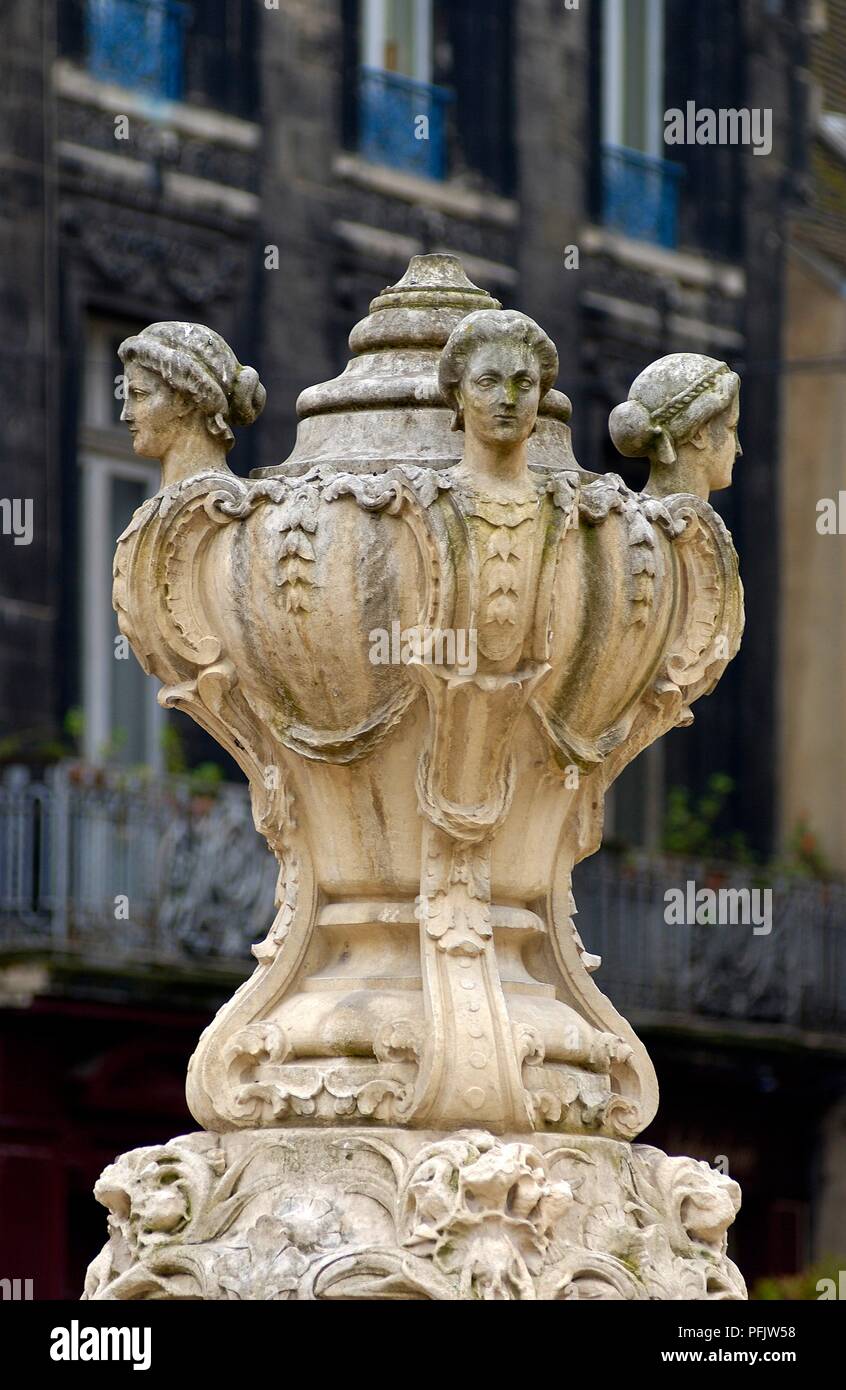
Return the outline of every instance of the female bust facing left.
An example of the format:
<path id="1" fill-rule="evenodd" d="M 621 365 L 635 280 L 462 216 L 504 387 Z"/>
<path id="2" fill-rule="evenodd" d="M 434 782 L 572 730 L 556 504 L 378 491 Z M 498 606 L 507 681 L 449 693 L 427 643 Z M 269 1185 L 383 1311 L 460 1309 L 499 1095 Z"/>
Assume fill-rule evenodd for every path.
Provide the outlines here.
<path id="1" fill-rule="evenodd" d="M 163 487 L 207 471 L 228 471 L 225 457 L 234 442 L 233 425 L 250 425 L 262 411 L 267 396 L 254 368 L 241 365 L 220 335 L 202 325 L 184 322 L 158 322 L 122 342 L 118 351 L 125 370 L 125 397 L 120 419 L 128 424 L 136 454 L 161 461 Z"/>

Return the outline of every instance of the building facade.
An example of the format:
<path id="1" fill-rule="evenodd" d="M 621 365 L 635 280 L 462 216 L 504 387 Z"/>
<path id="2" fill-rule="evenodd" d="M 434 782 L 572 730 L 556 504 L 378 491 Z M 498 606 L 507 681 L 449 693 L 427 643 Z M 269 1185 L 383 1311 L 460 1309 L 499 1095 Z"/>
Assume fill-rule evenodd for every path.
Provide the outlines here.
<path id="1" fill-rule="evenodd" d="M 715 771 L 734 783 L 724 819 L 762 857 L 789 838 L 826 760 L 812 745 L 805 802 L 782 772 L 794 735 L 784 721 L 785 654 L 805 627 L 801 603 L 786 629 L 782 563 L 789 528 L 784 409 L 793 381 L 783 370 L 785 332 L 799 332 L 791 306 L 804 297 L 793 249 L 822 135 L 814 123 L 814 68 L 825 51 L 827 7 L 811 0 L 580 0 L 119 0 L 66 0 L 37 7 L 9 0 L 0 19 L 6 66 L 0 212 L 4 498 L 32 501 L 32 541 L 16 545 L 11 504 L 0 548 L 0 745 L 6 773 L 0 889 L 3 958 L 1 1191 L 24 1192 L 9 1239 L 34 1255 L 40 1295 L 73 1294 L 102 1231 L 89 1186 L 110 1155 L 192 1124 L 180 1096 L 186 1058 L 201 1025 L 248 967 L 246 943 L 267 891 L 261 866 L 245 902 L 234 889 L 256 845 L 228 803 L 207 811 L 202 788 L 170 809 L 145 790 L 145 825 L 132 824 L 127 789 L 141 765 L 163 773 L 218 757 L 181 715 L 164 716 L 138 664 L 117 659 L 109 590 L 114 540 L 139 502 L 157 487 L 157 468 L 135 457 L 119 421 L 121 378 L 115 347 L 130 331 L 159 318 L 208 322 L 259 370 L 269 390 L 265 414 L 232 455 L 237 472 L 277 464 L 291 451 L 298 392 L 343 370 L 349 331 L 417 251 L 455 251 L 474 282 L 541 321 L 558 345 L 579 464 L 642 484 L 643 469 L 613 454 L 606 419 L 644 365 L 667 351 L 698 351 L 741 371 L 743 456 L 731 492 L 713 499 L 733 531 L 746 587 L 747 629 L 741 654 L 690 728 L 671 735 L 628 770 L 613 799 L 608 838 L 657 852 L 673 786 L 702 792 Z M 736 1257 L 749 1274 L 797 1269 L 825 1251 L 832 1219 L 814 1197 L 843 1078 L 844 962 L 839 898 L 809 906 L 819 940 L 803 998 L 787 997 L 778 954 L 727 941 L 684 957 L 685 989 L 651 990 L 646 958 L 614 924 L 633 914 L 648 933 L 657 890 L 647 871 L 604 866 L 584 878 L 580 927 L 605 933 L 627 963 L 605 986 L 649 1041 L 664 1092 L 654 1142 L 728 1164 L 746 1192 Z M 770 112 L 770 149 L 735 140 L 666 144 L 666 111 Z M 211 813 L 229 852 L 216 872 L 197 861 L 200 817 Z M 143 865 L 119 857 L 115 830 L 152 848 Z M 130 903 L 129 925 L 105 911 L 122 890 Z M 815 650 L 822 670 L 840 651 L 820 633 Z M 240 910 L 248 926 L 229 940 L 221 924 Z M 186 866 L 208 889 L 202 901 L 186 887 Z M 783 899 L 784 941 L 797 901 Z M 82 757 L 82 769 L 62 770 L 62 754 Z M 842 992 L 817 1000 L 823 978 Z M 834 433 L 818 455 L 833 461 Z M 830 860 L 846 870 L 846 844 Z"/>

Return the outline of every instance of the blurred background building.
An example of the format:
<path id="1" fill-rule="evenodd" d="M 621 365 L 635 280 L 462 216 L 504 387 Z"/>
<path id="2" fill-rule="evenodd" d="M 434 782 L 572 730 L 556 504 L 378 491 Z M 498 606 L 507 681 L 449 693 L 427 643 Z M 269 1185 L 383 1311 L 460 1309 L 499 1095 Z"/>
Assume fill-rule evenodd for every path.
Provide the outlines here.
<path id="1" fill-rule="evenodd" d="M 843 450 L 846 289 L 846 0 L 323 0 L 7 0 L 0 14 L 3 78 L 0 100 L 0 399 L 3 497 L 33 499 L 33 543 L 0 540 L 0 1276 L 34 1278 L 36 1297 L 76 1297 L 104 1228 L 91 1185 L 114 1154 L 194 1127 L 183 1097 L 184 1068 L 199 1031 L 247 971 L 272 909 L 274 866 L 252 826 L 240 775 L 182 714 L 164 714 L 137 662 L 116 660 L 109 571 L 117 534 L 158 483 L 158 466 L 136 458 L 121 424 L 119 340 L 156 318 L 210 323 L 268 385 L 266 413 L 231 456 L 237 472 L 278 463 L 293 445 L 297 393 L 344 368 L 349 330 L 417 251 L 453 250 L 475 282 L 538 319 L 557 342 L 579 464 L 643 485 L 645 470 L 614 455 L 606 418 L 646 363 L 668 351 L 703 351 L 742 372 L 742 457 L 731 492 L 712 498 L 734 532 L 747 594 L 747 629 L 741 654 L 689 729 L 673 733 L 629 768 L 610 800 L 606 850 L 580 869 L 575 888 L 585 944 L 606 958 L 598 980 L 646 1040 L 660 1076 L 662 1108 L 644 1140 L 719 1163 L 744 1185 L 732 1252 L 750 1281 L 846 1254 L 846 811 L 846 654 L 840 613 L 846 585 L 846 541 L 817 533 L 817 501 L 846 489 Z M 738 926 L 681 928 L 664 923 L 664 889 L 694 877 L 701 885 L 772 884 L 775 922 L 768 937 Z M 770 110 L 774 143 L 766 157 L 741 144 L 664 145 L 664 110 Z"/>

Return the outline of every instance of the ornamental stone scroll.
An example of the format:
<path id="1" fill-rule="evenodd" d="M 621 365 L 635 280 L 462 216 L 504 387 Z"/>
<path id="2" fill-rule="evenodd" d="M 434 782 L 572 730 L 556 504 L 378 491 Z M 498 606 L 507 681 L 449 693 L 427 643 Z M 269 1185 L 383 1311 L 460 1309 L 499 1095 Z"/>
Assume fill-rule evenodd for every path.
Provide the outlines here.
<path id="1" fill-rule="evenodd" d="M 573 926 L 572 867 L 600 846 L 604 793 L 626 763 L 670 728 L 691 721 L 691 703 L 712 689 L 739 645 L 744 613 L 735 551 L 707 493 L 729 482 L 737 445 L 738 379 L 724 363 L 680 353 L 647 367 L 611 420 L 620 450 L 652 458 L 650 484 L 638 495 L 615 474 L 588 474 L 574 460 L 555 347 L 540 326 L 471 285 L 455 257 L 424 256 L 375 301 L 350 338 L 353 359 L 339 379 L 302 393 L 297 446 L 288 462 L 241 480 L 225 464 L 235 425 L 250 423 L 264 404 L 264 388 L 209 328 L 160 323 L 124 343 L 126 418 L 137 452 L 162 459 L 162 484 L 117 542 L 114 595 L 119 624 L 145 669 L 161 682 L 160 702 L 191 714 L 238 762 L 249 781 L 255 822 L 279 862 L 276 916 L 254 951 L 256 968 L 201 1036 L 188 1071 L 188 1104 L 204 1132 L 123 1156 L 101 1179 L 96 1195 L 110 1211 L 111 1240 L 88 1274 L 87 1297 L 743 1298 L 744 1282 L 725 1254 L 726 1232 L 740 1203 L 737 1185 L 705 1166 L 632 1143 L 657 1110 L 656 1076 L 643 1044 L 593 980 L 598 966 Z M 399 659 L 373 661 L 373 635 L 395 629 L 428 636 L 402 646 Z M 473 663 L 452 660 L 455 634 L 472 637 Z"/>

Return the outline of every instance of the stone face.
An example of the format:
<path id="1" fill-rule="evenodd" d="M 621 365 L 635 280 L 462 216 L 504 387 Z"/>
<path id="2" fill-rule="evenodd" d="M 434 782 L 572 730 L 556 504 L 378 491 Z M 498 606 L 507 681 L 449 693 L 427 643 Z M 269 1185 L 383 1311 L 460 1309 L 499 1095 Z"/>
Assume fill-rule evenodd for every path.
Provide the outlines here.
<path id="1" fill-rule="evenodd" d="M 498 301 L 470 282 L 455 255 L 414 256 L 404 276 L 372 301 L 369 314 L 351 332 L 349 342 L 352 358 L 341 377 L 303 391 L 296 402 L 299 422 L 296 445 L 289 459 L 277 467 L 254 470 L 258 477 L 300 476 L 314 466 L 328 466 L 346 472 L 379 472 L 397 464 L 443 468 L 461 460 L 462 439 L 450 430 L 450 418 L 438 385 L 438 359 L 454 326 L 474 310 L 501 308 Z M 549 391 L 545 397 L 530 448 L 530 462 L 539 467 L 575 466 L 567 421 L 571 413 L 570 400 L 560 392 Z"/>
<path id="2" fill-rule="evenodd" d="M 299 403 L 306 429 L 290 464 L 245 482 L 225 468 L 232 424 L 247 423 L 263 405 L 263 388 L 209 329 L 158 324 L 121 348 L 128 370 L 127 416 L 137 449 L 162 458 L 163 488 L 139 510 L 117 545 L 114 596 L 120 626 L 145 668 L 162 680 L 161 703 L 188 711 L 239 763 L 249 780 L 256 823 L 279 861 L 278 914 L 254 952 L 258 966 L 201 1037 L 188 1072 L 188 1105 L 203 1128 L 231 1140 L 178 1140 L 190 1155 L 214 1151 L 225 1209 L 240 1209 L 242 1138 L 284 1162 L 291 1133 L 307 1174 L 326 1173 L 319 1190 L 282 1181 L 272 1199 L 249 1195 L 242 1244 L 218 1250 L 228 1284 L 205 1268 L 222 1225 L 192 1226 L 155 1190 L 160 1159 L 126 1156 L 98 1191 L 120 1226 L 92 1287 L 98 1296 L 183 1296 L 150 1265 L 152 1247 L 204 1247 L 200 1297 L 357 1296 L 364 1265 L 313 1277 L 281 1214 L 305 1200 L 329 1252 L 366 1246 L 387 1296 L 471 1297 L 646 1296 L 742 1296 L 742 1282 L 729 1265 L 709 1283 L 708 1268 L 740 1197 L 707 1168 L 627 1145 L 654 1117 L 658 1086 L 644 1046 L 591 979 L 596 966 L 572 924 L 571 868 L 600 844 L 604 791 L 630 759 L 669 728 L 691 721 L 690 703 L 711 690 L 740 643 L 742 597 L 733 545 L 706 494 L 729 480 L 736 448 L 737 378 L 711 359 L 664 359 L 639 377 L 615 435 L 630 448 L 659 440 L 660 483 L 638 496 L 615 475 L 586 475 L 572 459 L 554 345 L 532 319 L 497 307 L 446 257 L 419 258 L 354 333 L 352 367 Z M 358 1226 L 338 1207 L 335 1157 L 367 1126 L 369 1152 L 390 1153 L 399 1190 L 421 1192 L 421 1212 L 380 1225 L 370 1210 Z M 568 1206 L 576 1187 L 551 1167 L 553 1151 L 592 1166 L 588 1240 Z M 596 1213 L 626 1205 L 646 1188 L 659 1225 L 616 1237 Z M 449 1192 L 484 1191 L 482 1222 L 434 1195 L 442 1180 Z M 410 1229 L 427 1231 L 426 1265 L 403 1283 Z M 629 1235 L 646 1265 L 625 1275 Z M 148 1200 L 156 1208 L 150 1236 L 138 1241 Z M 528 1205 L 512 1231 L 512 1201 Z"/>

